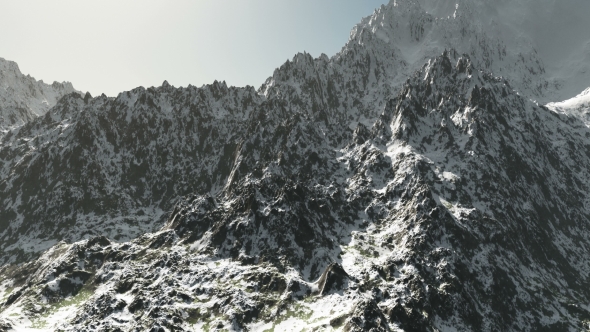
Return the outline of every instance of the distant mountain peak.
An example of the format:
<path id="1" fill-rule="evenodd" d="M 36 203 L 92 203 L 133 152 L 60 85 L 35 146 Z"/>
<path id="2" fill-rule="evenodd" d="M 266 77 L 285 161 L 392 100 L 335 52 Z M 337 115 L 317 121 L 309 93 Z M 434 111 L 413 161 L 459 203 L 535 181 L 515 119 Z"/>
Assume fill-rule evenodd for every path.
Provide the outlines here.
<path id="1" fill-rule="evenodd" d="M 10 128 L 19 126 L 29 121 L 38 116 L 45 114 L 61 97 L 72 92 L 77 92 L 70 82 L 46 84 L 41 80 L 37 81 L 29 75 L 22 74 L 17 63 L 0 58 L 0 137 Z"/>
<path id="2" fill-rule="evenodd" d="M 434 57 L 445 49 L 454 49 L 461 54 L 469 54 L 478 67 L 509 79 L 520 93 L 542 103 L 571 98 L 587 87 L 590 76 L 590 24 L 581 13 L 590 11 L 590 2 L 571 0 L 559 5 L 554 0 L 543 0 L 544 7 L 533 1 L 516 1 L 494 2 L 478 0 L 392 0 L 387 5 L 383 5 L 353 28 L 348 44 L 343 49 L 344 53 L 365 47 L 375 52 L 392 55 L 403 62 L 396 72 L 409 75 L 416 70 L 428 59 Z M 554 21 L 551 30 L 543 22 Z"/>

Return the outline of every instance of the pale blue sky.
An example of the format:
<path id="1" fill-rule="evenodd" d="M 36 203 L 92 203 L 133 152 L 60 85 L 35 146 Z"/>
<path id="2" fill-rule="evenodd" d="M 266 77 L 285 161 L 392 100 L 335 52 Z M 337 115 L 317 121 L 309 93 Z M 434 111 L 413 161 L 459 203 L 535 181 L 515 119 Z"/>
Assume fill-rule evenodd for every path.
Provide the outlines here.
<path id="1" fill-rule="evenodd" d="M 228 84 L 238 86 L 252 85 L 257 88 L 279 66 L 298 52 L 306 51 L 316 57 L 323 53 L 332 56 L 345 44 L 353 26 L 387 0 L 166 0 L 103 0 L 99 1 L 63 0 L 0 0 L 0 57 L 18 62 L 22 72 L 49 83 L 55 81 L 71 81 L 78 90 L 89 91 L 94 95 L 104 93 L 110 96 L 140 86 L 159 86 L 165 79 L 175 86 L 200 85 L 224 79 Z"/>

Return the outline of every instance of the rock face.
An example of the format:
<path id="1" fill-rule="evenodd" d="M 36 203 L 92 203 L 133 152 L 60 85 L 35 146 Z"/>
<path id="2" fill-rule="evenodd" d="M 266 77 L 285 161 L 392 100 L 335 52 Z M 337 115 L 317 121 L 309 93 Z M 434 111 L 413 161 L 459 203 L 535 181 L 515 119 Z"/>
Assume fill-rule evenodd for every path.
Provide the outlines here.
<path id="1" fill-rule="evenodd" d="M 0 214 L 2 262 L 17 262 L 27 260 L 41 248 L 53 245 L 62 240 L 75 241 L 101 234 L 120 241 L 137 237 L 145 232 L 154 230 L 154 225 L 166 217 L 163 211 L 169 211 L 177 198 L 195 191 L 208 192 L 223 187 L 230 170 L 243 123 L 260 98 L 253 89 L 231 89 L 219 82 L 201 89 L 194 88 L 176 89 L 169 86 L 146 89 L 140 88 L 120 94 L 117 98 L 83 98 L 77 93 L 68 94 L 49 112 L 8 133 L 3 139 L 0 149 L 0 158 L 4 166 L 1 171 L 0 196 L 2 207 Z"/>
<path id="2" fill-rule="evenodd" d="M 473 24 L 458 11 L 445 19 L 435 17 L 413 1 L 393 1 L 357 26 L 344 50 L 332 58 L 299 54 L 282 66 L 258 89 L 229 87 L 219 82 L 203 87 L 174 88 L 165 82 L 161 87 L 124 92 L 115 98 L 66 95 L 47 113 L 6 134 L 1 140 L 0 225 L 1 252 L 0 285 L 0 327 L 72 331 L 245 331 L 286 330 L 402 331 L 576 331 L 590 328 L 590 261 L 590 129 L 569 104 L 542 106 L 530 98 L 558 93 L 558 89 L 528 84 L 544 78 L 542 71 L 517 71 L 500 78 L 493 70 L 514 60 L 508 52 L 492 53 L 488 30 L 466 29 L 462 38 L 454 33 Z M 446 34 L 460 46 L 411 63 L 404 57 L 414 41 L 423 56 L 433 51 L 418 42 Z M 541 66 L 532 53 L 511 68 Z M 474 37 L 481 43 L 466 43 Z"/>
<path id="3" fill-rule="evenodd" d="M 44 81 L 37 81 L 28 75 L 26 76 L 21 73 L 16 63 L 0 58 L 0 137 L 11 128 L 17 127 L 43 114 L 56 104 L 57 100 L 65 95 L 76 91 L 73 87 L 71 83 L 67 82 L 60 83 L 56 82 L 50 85 L 42 83 Z"/>

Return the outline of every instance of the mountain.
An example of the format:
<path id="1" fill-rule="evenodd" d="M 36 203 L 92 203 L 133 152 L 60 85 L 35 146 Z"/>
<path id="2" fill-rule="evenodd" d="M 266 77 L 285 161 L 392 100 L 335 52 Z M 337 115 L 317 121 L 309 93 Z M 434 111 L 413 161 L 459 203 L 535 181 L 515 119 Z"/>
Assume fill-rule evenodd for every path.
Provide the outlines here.
<path id="1" fill-rule="evenodd" d="M 245 139 L 244 131 L 254 109 L 306 114 L 324 130 L 338 133 L 327 137 L 327 143 L 337 150 L 348 140 L 358 126 L 370 128 L 377 119 L 387 100 L 397 93 L 405 80 L 431 58 L 451 49 L 454 57 L 467 54 L 475 66 L 507 79 L 515 91 L 537 101 L 557 94 L 556 100 L 565 99 L 569 92 L 562 90 L 557 82 L 549 83 L 550 74 L 534 45 L 524 36 L 511 40 L 517 33 L 506 33 L 507 26 L 517 16 L 536 12 L 523 5 L 505 4 L 492 11 L 483 3 L 474 0 L 451 5 L 445 2 L 421 3 L 409 0 L 392 2 L 377 9 L 373 15 L 364 19 L 352 30 L 349 42 L 332 58 L 323 55 L 315 59 L 305 53 L 299 54 L 276 70 L 258 90 L 226 87 L 220 82 L 201 88 L 192 87 L 176 89 L 166 83 L 161 87 L 124 92 L 116 98 L 84 96 L 74 93 L 55 105 L 50 113 L 8 133 L 0 144 L 0 240 L 0 263 L 27 261 L 62 240 L 72 242 L 100 234 L 122 242 L 159 228 L 179 197 L 194 193 L 216 193 L 226 185 L 236 147 Z M 24 91 L 19 80 L 12 79 L 15 91 Z M 21 97 L 33 106 L 37 99 Z M 492 13 L 487 21 L 481 19 L 484 12 Z M 19 73 L 16 64 L 12 63 L 13 73 Z M 590 62 L 578 62 L 581 69 Z M 505 18 L 508 8 L 515 12 Z"/>
<path id="2" fill-rule="evenodd" d="M 588 90 L 564 102 L 544 104 L 537 101 L 569 99 L 572 89 L 583 90 L 583 71 L 569 82 L 536 44 L 538 37 L 505 33 L 511 26 L 528 33 L 526 24 L 514 26 L 515 18 L 536 13 L 527 1 L 502 2 L 487 20 L 480 20 L 489 7 L 484 1 L 420 2 L 392 1 L 356 26 L 343 50 L 331 58 L 300 53 L 277 69 L 259 89 L 228 87 L 222 81 L 200 87 L 175 88 L 164 82 L 161 87 L 137 88 L 114 97 L 67 94 L 45 114 L 9 131 L 0 142 L 0 240 L 0 329 L 64 331 L 336 330 L 353 331 L 576 331 L 590 328 L 589 286 L 590 129 L 587 125 Z"/>
<path id="3" fill-rule="evenodd" d="M 32 318 L 33 326 L 58 323 L 63 330 L 132 330 L 285 329 L 294 325 L 323 328 L 340 327 L 350 330 L 464 330 L 565 330 L 581 328 L 590 315 L 583 303 L 588 296 L 588 204 L 588 165 L 590 154 L 589 129 L 575 117 L 557 114 L 515 93 L 507 81 L 476 69 L 466 56 L 453 60 L 447 53 L 432 60 L 408 80 L 395 98 L 390 99 L 372 129 L 359 127 L 341 149 L 332 148 L 327 134 L 309 114 L 254 111 L 243 140 L 236 149 L 228 181 L 217 194 L 191 195 L 179 202 L 160 231 L 121 244 L 100 236 L 73 244 L 59 243 L 36 261 L 3 271 L 13 289 L 4 309 L 5 318 L 19 313 Z M 69 314 L 64 326 L 56 319 Z"/>
<path id="4" fill-rule="evenodd" d="M 392 65 L 391 57 L 398 59 L 393 66 L 394 75 L 398 78 L 393 85 L 397 88 L 429 59 L 440 54 L 446 49 L 469 55 L 477 67 L 508 79 L 516 90 L 532 99 L 544 104 L 549 102 L 571 98 L 589 86 L 590 78 L 590 38 L 587 33 L 590 29 L 585 13 L 590 12 L 590 3 L 582 0 L 570 0 L 566 2 L 551 0 L 531 1 L 527 0 L 509 1 L 452 0 L 393 1 L 377 9 L 373 15 L 365 18 L 351 31 L 351 39 L 343 51 L 355 44 L 361 44 L 386 58 Z"/>
<path id="5" fill-rule="evenodd" d="M 60 83 L 56 82 L 50 85 L 43 83 L 43 81 L 37 81 L 32 77 L 23 75 L 20 71 L 18 65 L 14 62 L 0 58 L 0 137 L 11 128 L 19 126 L 32 119 L 43 114 L 56 104 L 57 100 L 65 95 L 76 91 L 73 87 L 71 83 L 67 82 Z"/>
<path id="6" fill-rule="evenodd" d="M 573 98 L 560 102 L 556 102 L 547 104 L 547 107 L 558 113 L 563 113 L 575 116 L 581 120 L 588 126 L 590 126 L 590 87 L 581 93 L 577 96 Z"/>
<path id="7" fill-rule="evenodd" d="M 0 172 L 3 180 L 0 184 L 0 199 L 3 203 L 0 215 L 0 234 L 3 263 L 27 261 L 41 250 L 45 250 L 62 240 L 75 241 L 101 234 L 116 240 L 127 241 L 153 229 L 179 197 L 196 191 L 206 192 L 225 185 L 223 181 L 229 174 L 234 151 L 241 133 L 240 127 L 259 97 L 253 88 L 242 89 L 228 88 L 223 82 L 199 89 L 193 87 L 176 89 L 166 84 L 159 88 L 140 88 L 121 94 L 116 98 L 81 96 L 75 93 L 65 96 L 47 113 L 8 133 L 2 140 L 0 156 L 4 166 Z"/>

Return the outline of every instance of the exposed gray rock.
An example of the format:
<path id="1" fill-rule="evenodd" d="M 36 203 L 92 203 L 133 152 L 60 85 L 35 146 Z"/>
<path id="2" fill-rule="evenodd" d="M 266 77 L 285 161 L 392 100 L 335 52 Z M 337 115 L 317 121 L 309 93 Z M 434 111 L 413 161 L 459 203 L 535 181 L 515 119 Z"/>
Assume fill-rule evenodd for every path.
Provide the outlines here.
<path id="1" fill-rule="evenodd" d="M 548 84 L 534 85 L 545 78 L 534 53 L 514 58 L 481 29 L 460 30 L 471 26 L 466 18 L 439 20 L 424 12 L 416 2 L 400 0 L 382 8 L 355 28 L 347 46 L 333 58 L 299 54 L 275 71 L 260 89 L 227 87 L 222 81 L 202 87 L 173 88 L 166 82 L 160 87 L 124 92 L 115 98 L 68 95 L 45 114 L 4 135 L 0 147 L 0 259 L 0 318 L 7 327 L 73 331 L 255 331 L 292 329 L 363 331 L 574 331 L 589 329 L 590 267 L 590 130 L 578 114 L 549 109 L 529 99 L 554 92 Z M 464 32 L 462 42 L 476 36 L 481 42 L 409 63 L 398 43 L 430 40 L 455 29 Z M 492 70 L 507 62 L 515 74 L 501 78 Z M 451 37 L 448 45 L 464 45 Z M 517 69 L 531 69 L 522 77 Z"/>
<path id="2" fill-rule="evenodd" d="M 35 262 L 3 271 L 4 283 L 14 288 L 10 303 L 1 308 L 4 316 L 17 310 L 33 321 L 48 322 L 59 307 L 71 308 L 69 319 L 59 324 L 60 329 L 75 331 L 109 330 L 252 330 L 293 326 L 354 331 L 417 331 L 450 329 L 491 331 L 497 329 L 530 331 L 583 329 L 590 316 L 583 302 L 588 298 L 587 236 L 587 179 L 590 154 L 578 153 L 587 149 L 590 130 L 574 116 L 559 115 L 520 96 L 505 81 L 477 69 L 466 56 L 454 60 L 449 52 L 430 60 L 388 104 L 363 142 L 356 142 L 353 134 L 336 150 L 305 114 L 252 113 L 259 123 L 249 127 L 235 152 L 226 185 L 216 195 L 189 195 L 177 204 L 161 231 L 119 244 L 102 237 L 54 247 Z"/>
<path id="3" fill-rule="evenodd" d="M 59 99 L 65 95 L 76 91 L 70 82 L 46 84 L 42 81 L 38 81 L 28 75 L 23 75 L 15 62 L 0 58 L 0 138 L 10 129 L 20 126 L 29 121 L 45 113 L 56 104 Z"/>

